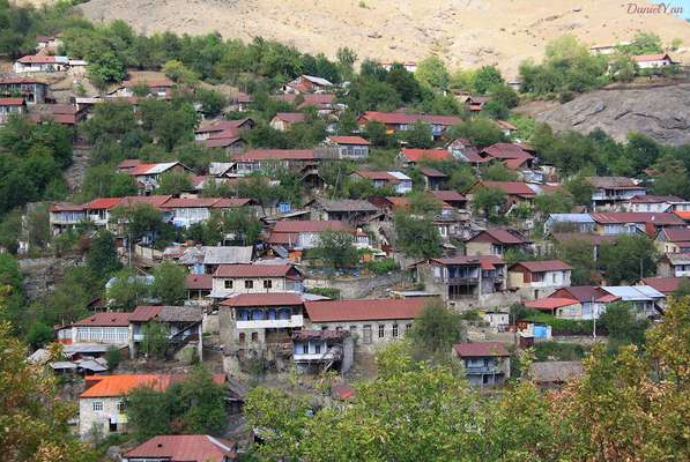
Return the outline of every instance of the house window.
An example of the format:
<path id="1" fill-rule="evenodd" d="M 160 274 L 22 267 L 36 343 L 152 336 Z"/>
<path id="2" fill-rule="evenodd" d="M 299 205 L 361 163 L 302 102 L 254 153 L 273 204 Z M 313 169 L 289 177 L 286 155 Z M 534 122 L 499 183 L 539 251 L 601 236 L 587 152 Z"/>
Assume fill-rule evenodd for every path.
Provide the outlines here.
<path id="1" fill-rule="evenodd" d="M 409 323 L 407 325 L 406 323 L 405 331 L 407 332 L 412 329 L 412 325 L 413 324 Z"/>
<path id="2" fill-rule="evenodd" d="M 372 340 L 372 329 L 371 325 L 367 325 L 363 326 L 363 343 L 366 344 L 370 344 Z"/>
<path id="3" fill-rule="evenodd" d="M 384 338 L 385 336 L 385 325 L 381 324 L 382 325 L 378 325 L 378 337 L 380 338 Z"/>
<path id="4" fill-rule="evenodd" d="M 325 331 L 329 329 L 329 326 L 327 325 L 325 325 L 320 328 L 322 329 L 320 330 Z"/>
<path id="5" fill-rule="evenodd" d="M 124 401 L 121 401 L 117 403 L 117 409 L 119 413 L 124 413 L 124 412 L 126 409 L 126 405 Z"/>
<path id="6" fill-rule="evenodd" d="M 251 341 L 254 343 L 258 342 L 258 334 L 257 332 L 253 332 L 251 335 Z"/>
<path id="7" fill-rule="evenodd" d="M 110 433 L 114 433 L 117 432 L 117 422 L 110 420 L 109 423 L 109 431 Z"/>
<path id="8" fill-rule="evenodd" d="M 103 402 L 97 401 L 92 403 L 92 410 L 95 411 L 102 411 L 103 409 Z"/>
<path id="9" fill-rule="evenodd" d="M 264 279 L 263 284 L 264 289 L 270 289 L 273 287 L 272 282 L 274 281 L 270 280 L 265 280 Z"/>
<path id="10" fill-rule="evenodd" d="M 253 289 L 253 280 L 245 280 L 245 289 Z"/>
<path id="11" fill-rule="evenodd" d="M 394 324 L 393 327 L 392 334 L 394 338 L 398 337 L 399 333 L 399 326 L 396 324 Z"/>
<path id="12" fill-rule="evenodd" d="M 244 344 L 246 340 L 246 334 L 244 333 L 240 333 L 239 336 L 239 342 L 240 344 Z"/>
<path id="13" fill-rule="evenodd" d="M 232 289 L 233 287 L 233 281 L 231 280 L 226 280 L 225 279 L 224 284 L 225 289 Z"/>
<path id="14" fill-rule="evenodd" d="M 357 326 L 355 325 L 351 325 L 350 327 L 349 325 L 349 330 L 351 333 L 355 333 L 357 330 Z"/>
<path id="15" fill-rule="evenodd" d="M 554 273 L 552 275 L 552 283 L 556 284 L 555 283 L 557 282 L 557 275 L 558 274 Z"/>

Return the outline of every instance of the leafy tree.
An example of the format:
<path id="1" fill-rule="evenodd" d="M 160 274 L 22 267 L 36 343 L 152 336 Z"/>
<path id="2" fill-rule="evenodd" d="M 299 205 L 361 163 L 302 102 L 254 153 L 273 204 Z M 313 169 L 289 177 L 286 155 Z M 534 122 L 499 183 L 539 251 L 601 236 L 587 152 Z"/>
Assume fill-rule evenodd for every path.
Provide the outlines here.
<path id="1" fill-rule="evenodd" d="M 473 144 L 480 147 L 485 147 L 505 140 L 502 130 L 497 126 L 495 122 L 488 118 L 484 117 L 475 117 L 465 121 L 457 127 L 452 127 L 449 135 L 451 138 L 458 137 L 462 137 L 467 139 Z"/>
<path id="2" fill-rule="evenodd" d="M 592 194 L 594 192 L 594 188 L 584 175 L 578 175 L 568 180 L 564 185 L 565 189 L 570 193 L 576 205 L 591 206 Z"/>
<path id="3" fill-rule="evenodd" d="M 617 54 L 610 60 L 609 73 L 613 78 L 614 80 L 622 82 L 629 82 L 633 80 L 637 74 L 639 69 L 635 61 L 630 56 L 623 54 Z"/>
<path id="4" fill-rule="evenodd" d="M 513 88 L 506 84 L 496 84 L 490 88 L 489 93 L 491 97 L 491 101 L 495 102 L 501 105 L 507 109 L 515 108 L 519 103 L 519 95 Z"/>
<path id="5" fill-rule="evenodd" d="M 334 269 L 346 268 L 354 266 L 358 260 L 357 250 L 354 246 L 354 237 L 349 233 L 344 231 L 334 230 L 328 230 L 320 233 L 317 246 L 313 249 L 311 253 Z"/>
<path id="6" fill-rule="evenodd" d="M 566 192 L 560 191 L 552 193 L 538 195 L 535 199 L 535 209 L 539 212 L 544 215 L 555 213 L 567 213 L 573 210 L 574 202 L 572 196 Z"/>
<path id="7" fill-rule="evenodd" d="M 493 162 L 488 165 L 482 166 L 481 169 L 481 179 L 489 181 L 515 181 L 519 178 L 516 172 L 507 168 L 503 163 L 499 162 Z"/>
<path id="8" fill-rule="evenodd" d="M 624 45 L 619 47 L 624 53 L 632 55 L 657 54 L 663 53 L 663 48 L 661 38 L 656 33 L 642 31 L 637 33 L 630 44 Z"/>
<path id="9" fill-rule="evenodd" d="M 372 121 L 367 123 L 365 127 L 364 135 L 370 142 L 373 147 L 383 147 L 387 146 L 389 138 L 387 134 L 386 127 L 383 123 Z"/>
<path id="10" fill-rule="evenodd" d="M 150 387 L 143 386 L 133 390 L 127 395 L 126 400 L 127 418 L 132 428 L 136 440 L 142 442 L 158 435 L 171 434 L 171 409 L 172 405 L 168 395 L 157 391 Z"/>
<path id="11" fill-rule="evenodd" d="M 141 350 L 148 356 L 160 359 L 164 359 L 171 346 L 169 337 L 171 334 L 168 326 L 155 319 L 146 323 L 142 328 L 142 333 L 143 339 L 141 343 Z"/>
<path id="12" fill-rule="evenodd" d="M 606 242 L 601 245 L 599 261 L 601 269 L 605 272 L 608 282 L 613 285 L 617 285 L 623 282 L 633 283 L 641 278 L 655 275 L 657 267 L 657 252 L 652 240 L 643 235 L 625 235 L 620 237 L 613 243 Z"/>
<path id="13" fill-rule="evenodd" d="M 121 265 L 118 259 L 113 235 L 108 230 L 101 230 L 92 238 L 86 258 L 87 266 L 92 275 L 99 281 L 103 281 L 121 268 Z"/>
<path id="14" fill-rule="evenodd" d="M 162 69 L 166 76 L 174 82 L 178 83 L 193 84 L 198 80 L 198 76 L 181 62 L 177 60 L 170 60 L 165 63 Z"/>
<path id="15" fill-rule="evenodd" d="M 407 335 L 411 338 L 414 351 L 437 357 L 447 357 L 454 344 L 461 340 L 463 333 L 462 315 L 458 312 L 449 310 L 442 302 L 429 302 L 425 307 L 420 317 L 416 319 L 412 329 Z"/>
<path id="16" fill-rule="evenodd" d="M 504 84 L 504 80 L 499 70 L 493 66 L 484 66 L 474 73 L 473 82 L 473 88 L 475 92 L 481 95 L 485 94 L 498 85 Z"/>
<path id="17" fill-rule="evenodd" d="M 238 208 L 227 212 L 223 218 L 222 227 L 225 232 L 230 234 L 234 234 L 235 240 L 243 245 L 254 245 L 258 240 L 263 227 L 262 223 L 259 219 L 244 208 Z"/>
<path id="18" fill-rule="evenodd" d="M 11 334 L 12 326 L 3 320 L 0 324 L 0 349 L 3 353 L 0 363 L 0 374 L 3 378 L 0 382 L 0 422 L 2 422 L 2 448 L 4 457 L 16 462 L 95 462 L 96 458 L 89 448 L 78 440 L 71 434 L 68 422 L 76 413 L 76 409 L 72 403 L 59 397 L 56 378 L 50 374 L 46 374 L 41 365 L 33 365 L 26 361 L 26 346 Z M 56 351 L 52 351 L 53 357 L 58 356 Z M 0 315 L 4 314 L 4 306 L 0 311 Z"/>
<path id="19" fill-rule="evenodd" d="M 488 187 L 482 187 L 475 192 L 473 196 L 472 206 L 475 213 L 479 214 L 481 213 L 488 221 L 497 221 L 501 216 L 499 212 L 506 202 L 506 197 L 504 192 L 498 188 Z"/>
<path id="20" fill-rule="evenodd" d="M 443 202 L 431 193 L 422 191 L 413 193 L 408 196 L 410 203 L 410 209 L 414 214 L 421 215 L 436 215 L 441 213 Z"/>
<path id="21" fill-rule="evenodd" d="M 205 116 L 210 117 L 214 117 L 220 114 L 227 104 L 227 100 L 220 92 L 213 90 L 202 88 L 196 89 L 195 95 L 198 101 L 201 105 L 201 109 Z"/>
<path id="22" fill-rule="evenodd" d="M 148 283 L 143 280 L 132 271 L 128 269 L 125 269 L 120 271 L 113 276 L 115 278 L 111 283 L 106 294 L 109 301 L 112 305 L 123 309 L 127 311 L 130 311 L 150 297 L 151 292 L 151 288 Z"/>
<path id="23" fill-rule="evenodd" d="M 55 333 L 51 327 L 41 322 L 34 322 L 29 328 L 26 338 L 27 343 L 34 349 L 38 349 L 51 342 L 54 338 Z"/>
<path id="24" fill-rule="evenodd" d="M 170 171 L 161 175 L 158 188 L 157 188 L 156 193 L 164 195 L 179 195 L 185 192 L 188 192 L 192 190 L 192 186 L 190 176 L 186 171 L 182 172 Z"/>
<path id="25" fill-rule="evenodd" d="M 137 188 L 133 177 L 125 173 L 117 172 L 111 167 L 107 165 L 91 167 L 86 170 L 80 194 L 80 198 L 84 201 L 88 201 L 98 197 L 121 197 L 137 194 Z"/>
<path id="26" fill-rule="evenodd" d="M 683 198 L 690 198 L 690 182 L 686 168 L 681 160 L 667 154 L 657 160 L 652 169 L 658 172 L 650 188 L 651 193 L 661 195 L 674 195 Z"/>
<path id="27" fill-rule="evenodd" d="M 482 113 L 488 117 L 493 119 L 504 120 L 510 116 L 510 112 L 507 106 L 502 103 L 498 101 L 491 100 L 484 104 L 482 109 Z"/>
<path id="28" fill-rule="evenodd" d="M 687 296 L 690 296 L 690 279 L 684 277 L 679 283 L 677 289 L 673 292 L 672 296 L 677 299 L 680 299 Z"/>
<path id="29" fill-rule="evenodd" d="M 156 266 L 153 271 L 154 279 L 152 290 L 154 296 L 160 300 L 163 305 L 175 305 L 181 302 L 185 297 L 185 287 L 184 282 L 187 272 L 185 268 L 172 262 L 165 262 Z"/>
<path id="30" fill-rule="evenodd" d="M 115 370 L 118 367 L 122 360 L 122 352 L 118 347 L 114 346 L 109 346 L 106 352 L 105 357 L 107 363 L 108 369 L 111 372 Z"/>
<path id="31" fill-rule="evenodd" d="M 396 236 L 396 246 L 404 253 L 411 256 L 418 257 L 432 258 L 440 255 L 440 240 L 438 230 L 431 220 L 427 218 L 412 217 L 402 211 L 395 215 L 394 221 Z"/>
<path id="32" fill-rule="evenodd" d="M 594 249 L 591 243 L 585 240 L 570 240 L 572 241 L 562 242 L 558 244 L 557 252 L 560 258 L 572 266 L 572 270 L 571 281 L 573 285 L 589 285 L 597 282 L 598 278 L 596 273 L 597 269 L 596 263 L 594 259 Z"/>
<path id="33" fill-rule="evenodd" d="M 605 327 L 608 332 L 608 346 L 611 352 L 616 352 L 623 346 L 633 344 L 641 348 L 645 341 L 645 331 L 647 330 L 649 323 L 646 319 L 637 319 L 636 314 L 630 304 L 622 302 L 608 304 L 605 311 L 600 317 L 601 324 Z"/>
<path id="34" fill-rule="evenodd" d="M 403 103 L 410 103 L 419 99 L 422 93 L 419 81 L 412 73 L 405 69 L 403 65 L 395 62 L 391 67 L 386 76 L 386 82 L 396 90 L 400 96 Z"/>
<path id="35" fill-rule="evenodd" d="M 209 369 L 203 365 L 197 365 L 180 384 L 175 384 L 169 389 L 168 393 L 174 396 L 173 401 L 179 404 L 179 408 L 175 409 L 173 413 L 180 416 L 177 420 L 184 423 L 184 433 L 197 434 L 219 435 L 225 427 L 227 419 L 225 409 L 225 393 L 224 386 L 216 383 Z"/>
<path id="36" fill-rule="evenodd" d="M 449 73 L 443 61 L 437 56 L 432 55 L 419 62 L 414 75 L 419 82 L 433 90 L 442 91 L 447 89 L 449 84 Z"/>
<path id="37" fill-rule="evenodd" d="M 636 173 L 640 173 L 649 166 L 653 164 L 660 156 L 661 148 L 657 142 L 651 138 L 641 134 L 635 133 L 630 133 L 627 138 L 626 150 L 626 155 L 632 162 Z"/>
<path id="38" fill-rule="evenodd" d="M 415 148 L 422 148 L 427 149 L 433 147 L 433 137 L 430 125 L 420 120 L 416 122 L 411 128 L 404 132 L 404 137 L 410 147 Z"/>

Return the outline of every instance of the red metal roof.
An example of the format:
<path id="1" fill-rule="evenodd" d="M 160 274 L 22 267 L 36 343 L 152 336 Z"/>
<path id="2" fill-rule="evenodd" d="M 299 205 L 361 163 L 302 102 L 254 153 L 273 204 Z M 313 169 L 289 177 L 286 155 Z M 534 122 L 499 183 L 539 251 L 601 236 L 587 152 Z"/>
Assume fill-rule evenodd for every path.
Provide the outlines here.
<path id="1" fill-rule="evenodd" d="M 24 105 L 24 98 L 20 97 L 9 97 L 7 98 L 0 98 L 0 106 L 20 106 Z"/>
<path id="2" fill-rule="evenodd" d="M 608 213 L 592 213 L 591 216 L 593 220 L 599 224 L 615 224 L 638 223 L 649 223 L 661 225 L 684 225 L 684 222 L 678 216 L 671 213 L 628 212 L 612 212 Z"/>
<path id="3" fill-rule="evenodd" d="M 227 265 L 223 264 L 218 266 L 213 277 L 234 278 L 272 277 L 283 277 L 287 275 L 293 267 L 291 265 L 257 264 L 237 264 Z"/>
<path id="4" fill-rule="evenodd" d="M 671 56 L 665 53 L 663 54 L 653 54 L 641 55 L 633 56 L 633 59 L 637 62 L 643 62 L 656 61 L 668 59 L 670 61 L 672 61 Z"/>
<path id="5" fill-rule="evenodd" d="M 443 201 L 448 202 L 459 202 L 467 200 L 465 196 L 457 191 L 448 190 L 446 191 L 431 191 L 431 194 Z"/>
<path id="6" fill-rule="evenodd" d="M 370 145 L 369 141 L 359 136 L 337 136 L 329 136 L 328 139 L 333 142 L 339 144 L 362 145 Z"/>
<path id="7" fill-rule="evenodd" d="M 503 343 L 499 342 L 479 342 L 471 343 L 460 343 L 455 345 L 454 348 L 456 352 L 461 358 L 472 357 L 507 357 L 509 355 Z"/>
<path id="8" fill-rule="evenodd" d="M 183 381 L 187 375 L 184 374 L 120 374 L 116 375 L 108 375 L 90 376 L 86 378 L 87 382 L 97 382 L 80 395 L 80 398 L 88 398 L 119 397 L 124 396 L 136 388 L 143 386 L 147 386 L 159 391 L 165 391 L 171 384 Z M 214 374 L 213 379 L 216 384 L 224 384 L 226 380 L 225 374 Z"/>
<path id="9" fill-rule="evenodd" d="M 497 242 L 503 244 L 524 244 L 529 242 L 523 238 L 516 232 L 512 232 L 506 229 L 489 229 L 480 232 L 475 236 L 469 239 L 468 242 L 475 241 L 483 241 L 487 240 Z"/>
<path id="10" fill-rule="evenodd" d="M 131 459 L 164 460 L 172 462 L 222 462 L 227 459 L 234 460 L 238 458 L 235 442 L 218 439 L 205 435 L 162 435 L 153 438 L 138 446 L 126 453 L 125 457 Z"/>
<path id="11" fill-rule="evenodd" d="M 565 262 L 558 260 L 549 260 L 547 261 L 530 261 L 518 262 L 513 265 L 513 267 L 517 266 L 521 266 L 532 272 L 559 271 L 567 270 L 571 270 L 573 268 Z"/>
<path id="12" fill-rule="evenodd" d="M 571 298 L 583 302 L 599 301 L 603 297 L 607 297 L 609 294 L 598 286 L 573 286 L 569 287 L 560 288 L 547 298 Z"/>
<path id="13" fill-rule="evenodd" d="M 49 84 L 41 80 L 31 77 L 25 77 L 12 76 L 8 77 L 4 77 L 0 78 L 0 85 L 5 84 L 34 84 L 43 85 L 47 86 Z"/>
<path id="14" fill-rule="evenodd" d="M 447 178 L 446 174 L 436 169 L 427 167 L 423 167 L 425 168 L 420 168 L 419 170 L 422 174 L 423 175 L 430 178 Z"/>
<path id="15" fill-rule="evenodd" d="M 499 159 L 531 159 L 535 157 L 518 145 L 510 143 L 499 142 L 485 148 L 481 152 L 482 154 Z"/>
<path id="16" fill-rule="evenodd" d="M 84 319 L 77 321 L 72 325 L 79 326 L 113 327 L 125 327 L 129 326 L 131 313 L 113 312 L 103 312 L 101 313 L 96 313 Z"/>
<path id="17" fill-rule="evenodd" d="M 662 293 L 667 294 L 671 293 L 677 290 L 682 281 L 690 281 L 690 278 L 684 277 L 650 277 L 648 278 L 643 278 L 642 281 L 644 284 L 649 286 L 653 288 Z"/>
<path id="18" fill-rule="evenodd" d="M 445 149 L 420 149 L 402 148 L 401 153 L 408 162 L 420 162 L 424 160 L 431 161 L 443 161 L 452 159 L 452 155 Z"/>
<path id="19" fill-rule="evenodd" d="M 224 306 L 235 307 L 273 306 L 288 306 L 301 305 L 305 302 L 299 294 L 285 292 L 287 293 L 247 293 L 223 300 L 220 304 Z"/>
<path id="20" fill-rule="evenodd" d="M 314 160 L 316 157 L 313 149 L 292 150 L 282 149 L 254 149 L 235 156 L 233 160 L 240 162 L 250 162 L 264 160 Z"/>
<path id="21" fill-rule="evenodd" d="M 316 233 L 328 230 L 332 230 L 355 231 L 347 223 L 339 221 L 328 221 L 307 220 L 303 221 L 280 221 L 276 223 L 273 229 L 273 233 L 282 233 L 286 232 L 290 233 L 309 232 Z"/>
<path id="22" fill-rule="evenodd" d="M 368 121 L 375 121 L 387 124 L 403 125 L 408 124 L 413 124 L 419 120 L 435 125 L 450 126 L 462 124 L 462 119 L 456 116 L 433 115 L 427 114 L 409 114 L 397 112 L 389 112 L 367 111 L 359 118 Z"/>
<path id="23" fill-rule="evenodd" d="M 299 123 L 305 121 L 305 114 L 301 113 L 287 112 L 278 112 L 274 117 L 278 119 L 290 123 Z"/>
<path id="24" fill-rule="evenodd" d="M 662 231 L 666 236 L 669 242 L 685 242 L 690 241 L 690 228 L 669 228 Z"/>
<path id="25" fill-rule="evenodd" d="M 173 198 L 164 203 L 166 204 L 163 206 L 168 209 L 181 208 L 210 208 L 220 200 L 220 198 Z"/>
<path id="26" fill-rule="evenodd" d="M 23 64 L 54 64 L 59 62 L 55 56 L 48 55 L 27 55 L 18 59 L 17 61 Z"/>
<path id="27" fill-rule="evenodd" d="M 134 311 L 131 313 L 130 320 L 132 322 L 145 322 L 149 321 L 158 316 L 163 308 L 163 306 L 148 306 L 142 305 L 136 307 Z"/>
<path id="28" fill-rule="evenodd" d="M 535 309 L 552 311 L 563 307 L 575 305 L 580 303 L 579 301 L 574 299 L 568 298 L 541 298 L 543 299 L 538 299 L 524 302 L 524 306 Z"/>
<path id="29" fill-rule="evenodd" d="M 188 274 L 185 278 L 185 288 L 189 290 L 212 290 L 212 286 L 213 276 L 209 274 L 204 274 L 200 275 L 194 274 Z"/>
<path id="30" fill-rule="evenodd" d="M 113 208 L 117 206 L 122 202 L 122 198 L 97 198 L 90 202 L 85 205 L 84 209 L 94 210 L 109 209 Z"/>
<path id="31" fill-rule="evenodd" d="M 400 181 L 395 177 L 386 171 L 375 171 L 359 170 L 354 173 L 360 176 L 372 180 L 381 180 L 388 181 L 394 183 Z"/>
<path id="32" fill-rule="evenodd" d="M 66 203 L 55 203 L 50 206 L 50 212 L 65 212 L 84 211 L 84 205 L 80 204 Z"/>
<path id="33" fill-rule="evenodd" d="M 481 181 L 477 184 L 480 186 L 499 189 L 503 191 L 506 195 L 514 195 L 526 197 L 532 197 L 536 196 L 535 191 L 530 188 L 527 183 L 519 182 L 513 182 L 509 181 L 505 182 L 501 181 Z"/>
<path id="34" fill-rule="evenodd" d="M 367 299 L 324 301 L 305 301 L 305 307 L 310 320 L 317 323 L 321 322 L 395 320 L 401 320 L 414 319 L 421 314 L 428 299 L 423 298 L 416 298 L 412 299 Z"/>
<path id="35" fill-rule="evenodd" d="M 480 265 L 484 269 L 490 270 L 495 268 L 496 265 L 502 265 L 506 263 L 501 257 L 494 255 L 480 255 L 476 256 L 456 256 L 448 258 L 438 258 L 430 260 L 431 261 L 439 263 L 445 266 L 450 265 Z"/>
<path id="36" fill-rule="evenodd" d="M 149 196 L 127 196 L 122 199 L 122 205 L 128 207 L 137 205 L 142 204 L 147 204 L 153 206 L 154 208 L 161 209 L 173 197 L 170 195 L 151 195 Z"/>

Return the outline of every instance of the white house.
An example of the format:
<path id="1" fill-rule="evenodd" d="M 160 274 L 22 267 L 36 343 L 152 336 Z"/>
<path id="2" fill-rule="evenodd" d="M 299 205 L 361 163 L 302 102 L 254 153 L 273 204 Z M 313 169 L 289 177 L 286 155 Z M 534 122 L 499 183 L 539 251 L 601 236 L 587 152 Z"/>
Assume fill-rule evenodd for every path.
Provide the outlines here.
<path id="1" fill-rule="evenodd" d="M 559 260 L 551 260 L 547 261 L 530 261 L 518 262 L 511 266 L 508 273 L 509 277 L 509 288 L 518 289 L 522 295 L 528 298 L 537 298 L 549 295 L 558 288 L 570 286 L 571 282 L 572 267 L 569 265 Z"/>
<path id="2" fill-rule="evenodd" d="M 14 72 L 17 74 L 44 72 L 58 72 L 66 70 L 69 66 L 69 60 L 67 56 L 34 55 L 27 55 L 14 62 Z"/>
<path id="3" fill-rule="evenodd" d="M 267 264 L 256 263 L 248 264 L 219 265 L 213 276 L 213 286 L 211 298 L 227 298 L 235 295 L 249 293 L 296 292 L 302 292 L 303 288 L 302 284 L 303 276 L 294 266 L 286 264 Z"/>
<path id="4" fill-rule="evenodd" d="M 657 54 L 643 55 L 633 56 L 633 59 L 636 63 L 640 69 L 653 69 L 666 67 L 677 63 L 667 54 L 663 53 L 664 54 Z"/>

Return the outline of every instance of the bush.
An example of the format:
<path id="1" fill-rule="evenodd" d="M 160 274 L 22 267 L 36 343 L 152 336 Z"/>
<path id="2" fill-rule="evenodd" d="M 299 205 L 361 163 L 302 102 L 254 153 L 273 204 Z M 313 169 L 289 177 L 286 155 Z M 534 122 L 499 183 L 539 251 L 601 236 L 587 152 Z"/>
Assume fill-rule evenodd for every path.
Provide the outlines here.
<path id="1" fill-rule="evenodd" d="M 373 260 L 365 263 L 365 268 L 377 275 L 380 275 L 399 270 L 399 265 L 394 259 L 390 258 L 379 260 Z"/>
<path id="2" fill-rule="evenodd" d="M 308 289 L 308 293 L 309 293 L 326 297 L 333 299 L 341 299 L 341 293 L 340 289 L 333 288 L 327 287 L 316 287 L 314 288 Z"/>
<path id="3" fill-rule="evenodd" d="M 114 346 L 110 346 L 107 351 L 105 357 L 109 371 L 111 372 L 118 367 L 122 360 L 122 354 L 120 349 Z"/>
<path id="4" fill-rule="evenodd" d="M 529 321 L 546 324 L 552 328 L 552 335 L 591 335 L 593 331 L 593 321 L 577 321 L 557 318 L 545 313 L 535 312 L 522 319 Z M 598 327 L 597 333 L 599 333 L 599 329 Z"/>
<path id="5" fill-rule="evenodd" d="M 586 352 L 584 347 L 582 345 L 571 343 L 562 343 L 550 341 L 548 342 L 539 342 L 534 345 L 535 357 L 536 361 L 547 361 L 553 359 L 560 361 L 570 361 L 579 360 L 584 357 Z"/>

